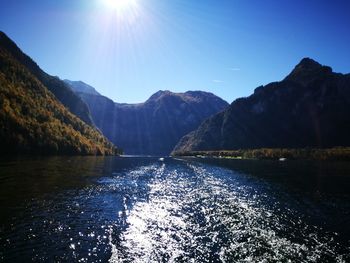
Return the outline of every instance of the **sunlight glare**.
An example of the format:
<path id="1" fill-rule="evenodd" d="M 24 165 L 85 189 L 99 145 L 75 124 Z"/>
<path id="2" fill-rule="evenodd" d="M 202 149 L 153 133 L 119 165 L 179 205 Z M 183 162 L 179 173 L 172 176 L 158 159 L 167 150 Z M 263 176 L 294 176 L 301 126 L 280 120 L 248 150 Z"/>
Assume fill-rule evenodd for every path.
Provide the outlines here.
<path id="1" fill-rule="evenodd" d="M 136 0 L 104 0 L 104 5 L 105 3 L 106 7 L 117 12 L 124 12 L 129 11 L 136 6 Z"/>

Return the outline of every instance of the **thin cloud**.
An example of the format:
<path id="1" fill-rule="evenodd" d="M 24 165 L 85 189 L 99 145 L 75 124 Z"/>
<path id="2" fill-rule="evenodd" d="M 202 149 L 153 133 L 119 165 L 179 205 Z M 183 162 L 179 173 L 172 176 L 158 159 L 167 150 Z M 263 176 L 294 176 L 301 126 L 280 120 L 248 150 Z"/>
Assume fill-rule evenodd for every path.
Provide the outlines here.
<path id="1" fill-rule="evenodd" d="M 215 83 L 224 83 L 224 81 L 222 80 L 213 79 L 215 80 L 211 80 Z"/>
<path id="2" fill-rule="evenodd" d="M 231 71 L 239 71 L 242 69 L 235 67 L 231 68 L 227 68 Z"/>

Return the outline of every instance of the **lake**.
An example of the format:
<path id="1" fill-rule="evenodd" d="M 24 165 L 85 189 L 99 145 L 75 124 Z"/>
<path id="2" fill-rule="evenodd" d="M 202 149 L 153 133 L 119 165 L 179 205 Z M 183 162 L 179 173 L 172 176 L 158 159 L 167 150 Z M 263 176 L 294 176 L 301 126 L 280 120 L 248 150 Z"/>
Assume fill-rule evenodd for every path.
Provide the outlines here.
<path id="1" fill-rule="evenodd" d="M 140 157 L 59 157 L 2 159 L 0 163 L 0 202 L 1 206 L 0 225 L 0 262 L 7 262 L 289 262 L 350 262 L 350 163 L 341 162 L 225 160 L 213 159 L 184 159 Z"/>

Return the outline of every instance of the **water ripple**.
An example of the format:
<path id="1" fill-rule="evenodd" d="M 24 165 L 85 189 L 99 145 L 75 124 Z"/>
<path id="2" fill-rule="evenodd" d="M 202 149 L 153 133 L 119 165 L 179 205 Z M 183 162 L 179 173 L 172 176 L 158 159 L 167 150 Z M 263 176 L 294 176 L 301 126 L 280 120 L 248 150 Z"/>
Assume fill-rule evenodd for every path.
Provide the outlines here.
<path id="1" fill-rule="evenodd" d="M 113 245 L 113 254 L 109 262 L 277 262 L 301 259 L 308 262 L 319 262 L 332 259 L 341 262 L 344 255 L 338 255 L 331 234 L 319 235 L 323 231 L 304 223 L 297 217 L 292 217 L 293 211 L 265 207 L 258 193 L 251 197 L 252 189 L 247 185 L 241 185 L 234 180 L 236 175 L 232 172 L 220 168 L 208 169 L 198 165 L 188 164 L 186 168 L 181 166 L 168 168 L 164 165 L 157 169 L 156 174 L 150 183 L 149 200 L 135 203 L 127 218 L 127 227 L 121 235 L 120 241 L 117 245 Z M 221 178 L 216 174 L 221 174 L 226 173 L 232 173 L 229 180 Z"/>
<path id="2" fill-rule="evenodd" d="M 0 225 L 0 261 L 9 262 L 129 262 L 250 262 L 350 262 L 350 248 L 347 237 L 340 244 L 339 233 L 327 232 L 322 223 L 316 225 L 308 216 L 307 209 L 311 207 L 315 215 L 325 215 L 318 210 L 323 207 L 313 202 L 304 207 L 299 199 L 278 186 L 260 178 L 220 167 L 168 159 L 128 159 L 107 160 L 108 167 L 102 162 L 98 162 L 98 173 L 93 175 L 86 184 L 76 184 L 76 177 L 74 187 L 59 189 L 56 193 L 49 192 L 16 205 L 17 212 L 10 214 L 12 219 Z M 54 178 L 66 178 L 57 172 Z M 55 179 L 55 183 L 61 180 Z"/>

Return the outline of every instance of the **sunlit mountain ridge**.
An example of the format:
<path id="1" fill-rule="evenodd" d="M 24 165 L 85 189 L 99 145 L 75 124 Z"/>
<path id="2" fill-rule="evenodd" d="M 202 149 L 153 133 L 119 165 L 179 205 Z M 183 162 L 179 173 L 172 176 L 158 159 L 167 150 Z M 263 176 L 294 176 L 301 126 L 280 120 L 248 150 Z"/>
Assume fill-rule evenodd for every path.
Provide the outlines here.
<path id="1" fill-rule="evenodd" d="M 117 150 L 98 130 L 93 127 L 89 111 L 85 103 L 70 90 L 62 81 L 43 72 L 36 63 L 23 53 L 4 33 L 0 32 L 0 150 L 0 154 L 45 154 L 64 155 L 79 154 L 84 155 L 107 154 L 115 154 Z"/>
<path id="2" fill-rule="evenodd" d="M 94 95 L 101 95 L 96 89 L 91 86 L 87 84 L 82 81 L 71 81 L 66 79 L 66 80 L 63 81 L 76 93 L 86 93 Z"/>
<path id="3" fill-rule="evenodd" d="M 94 125 L 93 124 L 89 110 L 87 106 L 64 82 L 57 77 L 49 75 L 40 68 L 28 55 L 24 54 L 16 44 L 11 39 L 7 37 L 5 33 L 0 31 L 0 42 L 1 46 L 9 52 L 13 58 L 26 67 L 27 70 L 54 94 L 57 99 L 74 114 L 86 123 L 90 125 Z"/>

